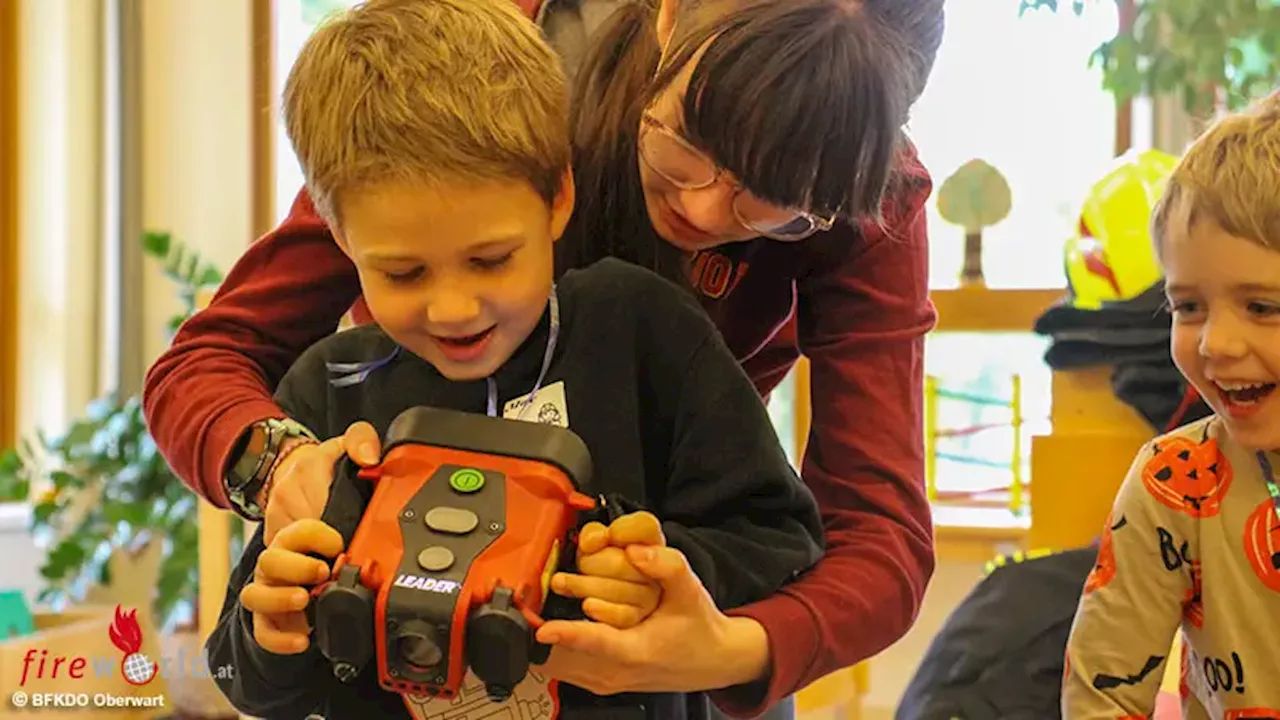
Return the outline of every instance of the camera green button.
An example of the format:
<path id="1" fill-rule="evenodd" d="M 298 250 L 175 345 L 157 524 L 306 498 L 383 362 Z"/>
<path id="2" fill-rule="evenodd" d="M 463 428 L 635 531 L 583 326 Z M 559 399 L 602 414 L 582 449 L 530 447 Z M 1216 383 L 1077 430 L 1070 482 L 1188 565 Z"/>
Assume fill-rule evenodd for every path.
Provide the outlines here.
<path id="1" fill-rule="evenodd" d="M 455 471 L 451 476 L 449 480 L 451 487 L 455 490 L 462 493 L 472 493 L 478 491 L 483 487 L 485 480 L 484 475 L 481 471 L 470 468 L 464 468 Z"/>

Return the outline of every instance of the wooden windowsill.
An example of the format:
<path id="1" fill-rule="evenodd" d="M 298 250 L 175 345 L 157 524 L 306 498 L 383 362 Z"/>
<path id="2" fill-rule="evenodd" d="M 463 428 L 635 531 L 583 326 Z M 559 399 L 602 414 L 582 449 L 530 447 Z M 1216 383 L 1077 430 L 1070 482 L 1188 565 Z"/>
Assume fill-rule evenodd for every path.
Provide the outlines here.
<path id="1" fill-rule="evenodd" d="M 948 290 L 934 290 L 929 294 L 940 315 L 934 332 L 1031 332 L 1039 316 L 1047 309 L 1061 302 L 1066 294 L 1064 288 L 1028 289 L 1014 289 L 960 288 Z"/>
<path id="2" fill-rule="evenodd" d="M 957 506 L 933 505 L 935 551 L 940 560 L 955 562 L 986 563 L 999 555 L 1027 549 L 1027 540 L 1029 533 L 1029 518 L 1015 516 L 1009 509 Z"/>

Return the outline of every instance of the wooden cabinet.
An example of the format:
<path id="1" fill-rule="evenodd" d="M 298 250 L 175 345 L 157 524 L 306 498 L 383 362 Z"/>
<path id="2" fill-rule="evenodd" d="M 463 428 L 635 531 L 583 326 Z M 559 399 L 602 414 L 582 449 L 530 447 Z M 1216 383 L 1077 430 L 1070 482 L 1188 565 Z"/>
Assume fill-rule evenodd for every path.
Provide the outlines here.
<path id="1" fill-rule="evenodd" d="M 1052 433 L 1032 438 L 1031 502 L 1032 518 L 1028 543 L 1032 547 L 1070 548 L 1085 545 L 1100 535 L 1115 495 L 1138 450 L 1155 434 L 1137 412 L 1117 399 L 1111 389 L 1109 367 L 1094 370 L 1053 373 Z"/>

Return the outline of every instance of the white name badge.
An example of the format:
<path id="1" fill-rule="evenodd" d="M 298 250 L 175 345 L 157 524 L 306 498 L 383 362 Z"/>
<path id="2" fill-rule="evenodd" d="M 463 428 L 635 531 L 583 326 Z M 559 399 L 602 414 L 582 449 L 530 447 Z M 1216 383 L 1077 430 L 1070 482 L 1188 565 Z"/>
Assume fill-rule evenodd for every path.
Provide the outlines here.
<path id="1" fill-rule="evenodd" d="M 539 389 L 536 394 L 523 396 L 512 400 L 504 405 L 503 416 L 505 418 L 552 425 L 569 428 L 569 421 L 564 382 L 560 381 Z"/>

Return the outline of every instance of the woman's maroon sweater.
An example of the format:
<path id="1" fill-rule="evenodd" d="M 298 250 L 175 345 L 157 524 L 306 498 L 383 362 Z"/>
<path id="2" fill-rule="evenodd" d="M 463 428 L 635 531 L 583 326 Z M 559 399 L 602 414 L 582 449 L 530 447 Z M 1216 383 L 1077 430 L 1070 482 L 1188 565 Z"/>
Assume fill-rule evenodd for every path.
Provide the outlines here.
<path id="1" fill-rule="evenodd" d="M 726 712 L 748 716 L 825 675 L 869 658 L 900 638 L 913 623 L 934 564 L 931 517 L 924 484 L 922 413 L 924 338 L 937 319 L 927 291 L 927 233 L 924 206 L 931 190 L 931 180 L 912 150 L 906 159 L 911 181 L 887 200 L 885 222 L 841 226 L 797 244 L 759 240 L 702 253 L 693 260 L 693 280 L 706 308 L 763 396 L 769 394 L 803 354 L 810 362 L 812 424 L 801 472 L 822 507 L 828 550 L 812 571 L 771 598 L 732 612 L 759 620 L 769 635 L 773 669 L 768 683 L 717 693 L 715 699 Z M 349 309 L 358 321 L 368 321 L 356 272 L 303 192 L 282 225 L 248 247 L 209 306 L 187 322 L 148 373 L 144 392 L 145 414 L 157 445 L 178 476 L 214 505 L 228 507 L 221 479 L 234 443 L 252 422 L 284 415 L 271 399 L 276 382 L 307 347 L 333 332 Z"/>

